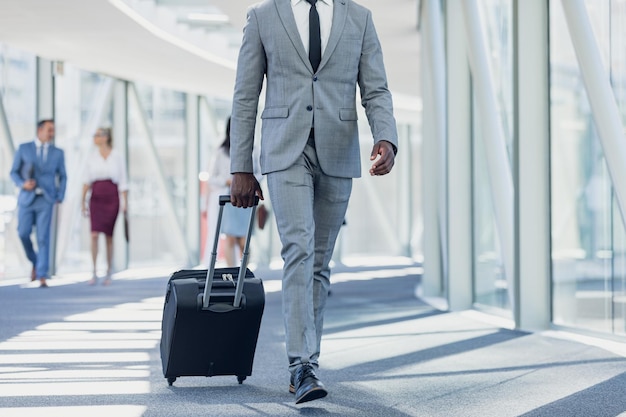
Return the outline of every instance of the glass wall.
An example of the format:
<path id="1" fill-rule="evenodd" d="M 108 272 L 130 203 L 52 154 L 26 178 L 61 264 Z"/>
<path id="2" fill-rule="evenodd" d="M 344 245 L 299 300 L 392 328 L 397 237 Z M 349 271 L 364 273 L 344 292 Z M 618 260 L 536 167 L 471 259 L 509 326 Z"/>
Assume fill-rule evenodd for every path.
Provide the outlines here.
<path id="1" fill-rule="evenodd" d="M 191 187 L 201 186 L 202 199 L 206 198 L 205 181 L 212 156 L 224 137 L 225 123 L 231 108 L 230 100 L 198 96 L 197 126 L 187 126 L 187 94 L 146 84 L 122 83 L 110 77 L 86 71 L 66 63 L 55 67 L 51 85 L 43 82 L 43 97 L 53 97 L 56 126 L 56 145 L 64 150 L 68 177 L 66 199 L 58 208 L 54 239 L 56 246 L 54 274 L 60 277 L 72 273 L 85 274 L 86 280 L 91 274 L 90 230 L 89 219 L 82 216 L 81 207 L 86 156 L 94 151 L 93 134 L 98 127 L 109 126 L 116 132 L 128 132 L 124 137 L 113 137 L 114 145 L 122 148 L 128 159 L 129 175 L 129 211 L 130 241 L 126 253 L 123 240 L 115 240 L 116 265 L 123 267 L 118 261 L 118 249 L 129 267 L 164 266 L 184 267 L 204 262 L 202 248 L 189 248 L 185 234 L 189 215 L 195 211 L 188 207 L 187 195 Z M 418 162 L 421 158 L 421 139 L 417 112 L 412 106 L 406 109 L 398 109 L 399 153 L 393 174 L 382 177 L 370 177 L 367 173 L 373 140 L 364 113 L 360 117 L 363 177 L 355 180 L 352 199 L 337 246 L 334 261 L 339 263 L 348 258 L 407 256 L 417 259 L 421 256 L 421 182 Z M 0 157 L 5 168 L 0 174 L 0 279 L 26 277 L 31 272 L 16 233 L 16 191 L 8 175 L 14 149 L 20 142 L 33 139 L 36 131 L 36 112 L 38 107 L 36 57 L 7 47 L 0 44 L 0 91 L 4 110 L 0 115 L 7 118 L 9 130 L 0 128 Z M 264 266 L 280 259 L 280 243 L 271 213 L 266 229 L 255 232 L 251 263 Z M 187 147 L 188 133 L 199 128 L 199 155 L 188 160 Z M 188 184 L 187 167 L 199 161 L 199 182 Z M 98 266 L 100 272 L 106 268 L 104 240 L 101 236 Z M 206 246 L 207 222 L 205 217 L 200 221 L 203 231 L 200 246 Z M 200 259 L 190 259 L 190 253 L 200 253 Z M 271 202 L 266 201 L 267 207 L 271 210 Z"/>
<path id="2" fill-rule="evenodd" d="M 0 111 L 4 110 L 0 117 L 4 117 L 8 123 L 7 130 L 3 129 L 0 122 L 0 187 L 0 279 L 28 273 L 30 268 L 23 251 L 16 232 L 17 223 L 16 200 L 17 192 L 9 175 L 14 149 L 22 143 L 33 139 L 36 131 L 36 57 L 27 53 L 0 43 Z"/>
<path id="3" fill-rule="evenodd" d="M 199 109 L 200 133 L 200 143 L 199 147 L 200 155 L 200 208 L 201 212 L 200 231 L 200 263 L 207 266 L 210 262 L 211 251 L 218 208 L 211 204 L 210 195 L 212 191 L 209 181 L 215 154 L 225 137 L 226 123 L 231 111 L 231 103 L 225 100 L 207 97 L 201 97 Z M 257 252 L 253 250 L 252 257 Z"/>
<path id="4" fill-rule="evenodd" d="M 129 210 L 131 233 L 135 243 L 130 245 L 129 257 L 131 266 L 152 266 L 156 264 L 165 264 L 184 265 L 189 262 L 182 232 L 186 214 L 186 206 L 185 195 L 187 186 L 185 177 L 186 147 L 185 94 L 146 85 L 131 85 L 130 95 L 139 100 L 129 100 L 128 122 Z"/>
<path id="5" fill-rule="evenodd" d="M 611 22 L 610 31 L 611 80 L 613 85 L 613 89 L 622 119 L 626 122 L 626 0 L 611 2 L 610 18 Z M 614 198 L 613 211 L 613 252 L 614 256 L 613 283 L 613 329 L 614 333 L 622 335 L 626 334 L 626 234 L 623 220 L 625 216 L 620 212 Z"/>
<path id="6" fill-rule="evenodd" d="M 410 129 L 408 124 L 398 121 L 399 151 L 394 170 L 389 176 L 371 177 L 368 172 L 371 164 L 369 157 L 372 149 L 373 139 L 365 117 L 359 119 L 362 177 L 355 179 L 344 225 L 340 232 L 335 250 L 335 260 L 339 257 L 361 257 L 368 254 L 384 257 L 399 256 L 413 256 L 414 244 L 413 238 L 417 225 L 408 219 L 421 218 L 417 208 L 421 208 L 421 203 L 411 199 L 421 187 L 421 172 L 417 163 L 421 158 L 420 137 L 415 129 Z M 402 196 L 411 196 L 403 201 Z"/>
<path id="7" fill-rule="evenodd" d="M 55 144 L 64 150 L 67 175 L 68 179 L 65 200 L 59 207 L 57 242 L 57 273 L 81 271 L 91 271 L 90 232 L 90 220 L 82 215 L 82 189 L 84 182 L 85 163 L 88 155 L 96 150 L 93 141 L 93 134 L 98 127 L 112 127 L 112 93 L 113 79 L 76 68 L 68 64 L 64 64 L 62 73 L 57 72 L 54 78 L 55 84 L 55 117 L 56 131 Z M 104 238 L 101 236 L 99 264 L 99 269 L 106 270 L 104 251 Z"/>
<path id="8" fill-rule="evenodd" d="M 498 314 L 510 316 L 509 289 L 505 272 L 500 239 L 495 217 L 493 196 L 487 164 L 480 114 L 473 113 L 473 190 L 474 302 L 479 306 L 499 309 Z M 513 58 L 512 31 L 513 27 L 512 4 L 511 0 L 489 0 L 478 2 L 488 49 L 489 64 L 493 74 L 495 97 L 499 112 L 496 116 L 501 125 L 510 158 L 513 140 Z M 474 108 L 480 111 L 479 106 L 474 104 Z"/>
<path id="9" fill-rule="evenodd" d="M 553 296 L 553 321 L 557 324 L 602 332 L 624 334 L 624 277 L 626 273 L 625 254 L 626 246 L 623 218 L 616 201 L 603 151 L 561 5 L 559 2 L 551 2 L 550 64 L 551 78 L 551 152 Z M 588 0 L 585 3 L 605 67 L 610 74 L 614 93 L 623 116 L 626 116 L 626 105 L 624 92 L 626 52 L 624 45 L 626 30 L 626 7 L 624 1 Z"/>
<path id="10" fill-rule="evenodd" d="M 35 133 L 36 111 L 36 56 L 0 43 L 0 93 L 2 97 L 4 110 L 8 121 L 11 134 L 15 145 L 32 139 Z"/>

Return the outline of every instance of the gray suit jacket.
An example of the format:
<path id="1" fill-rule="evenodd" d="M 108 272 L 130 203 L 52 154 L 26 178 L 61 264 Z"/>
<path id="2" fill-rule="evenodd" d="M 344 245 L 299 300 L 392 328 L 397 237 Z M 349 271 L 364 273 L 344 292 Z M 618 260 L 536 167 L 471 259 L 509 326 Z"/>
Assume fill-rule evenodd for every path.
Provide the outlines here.
<path id="1" fill-rule="evenodd" d="M 315 127 L 315 144 L 320 167 L 327 175 L 347 178 L 360 176 L 361 172 L 356 103 L 356 86 L 360 87 L 362 100 L 375 142 L 386 140 L 397 146 L 397 133 L 391 95 L 388 89 L 381 48 L 373 23 L 370 11 L 350 0 L 335 0 L 331 33 L 318 70 L 314 73 L 297 28 L 289 0 L 266 0 L 249 9 L 242 44 L 239 55 L 231 119 L 231 172 L 253 172 L 252 152 L 259 97 L 265 79 L 266 83 L 265 107 L 262 112 L 261 167 L 263 174 L 286 169 L 294 163 L 304 150 L 311 126 Z"/>

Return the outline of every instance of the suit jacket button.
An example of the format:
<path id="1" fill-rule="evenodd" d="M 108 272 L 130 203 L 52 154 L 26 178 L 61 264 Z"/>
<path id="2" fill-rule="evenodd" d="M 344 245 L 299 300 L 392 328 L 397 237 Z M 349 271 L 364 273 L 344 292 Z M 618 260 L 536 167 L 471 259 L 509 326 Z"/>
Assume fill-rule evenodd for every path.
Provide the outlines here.
<path id="1" fill-rule="evenodd" d="M 306 108 L 308 111 L 312 111 L 313 109 L 314 108 L 310 105 L 309 104 Z"/>
<path id="2" fill-rule="evenodd" d="M 316 76 L 314 76 L 313 79 L 314 82 L 318 80 L 318 77 Z"/>

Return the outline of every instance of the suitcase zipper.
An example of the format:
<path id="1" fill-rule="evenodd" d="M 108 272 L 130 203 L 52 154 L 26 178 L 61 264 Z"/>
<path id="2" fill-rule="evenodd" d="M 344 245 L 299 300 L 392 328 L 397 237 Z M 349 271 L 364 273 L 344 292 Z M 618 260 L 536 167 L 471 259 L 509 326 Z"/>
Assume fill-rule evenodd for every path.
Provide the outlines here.
<path id="1" fill-rule="evenodd" d="M 229 281 L 234 285 L 232 286 L 236 287 L 236 284 L 233 278 L 232 274 L 228 273 L 229 274 L 222 274 L 222 280 L 225 281 Z"/>

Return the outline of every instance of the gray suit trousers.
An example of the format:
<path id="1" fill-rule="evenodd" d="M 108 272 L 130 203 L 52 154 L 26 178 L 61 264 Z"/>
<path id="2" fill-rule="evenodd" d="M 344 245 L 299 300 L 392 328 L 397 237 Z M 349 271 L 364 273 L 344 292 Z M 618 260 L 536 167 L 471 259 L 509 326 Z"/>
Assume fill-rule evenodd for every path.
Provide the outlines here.
<path id="1" fill-rule="evenodd" d="M 352 179 L 328 176 L 323 173 L 319 166 L 315 147 L 308 144 L 302 154 L 292 166 L 285 170 L 267 173 L 267 181 L 278 230 L 282 243 L 282 256 L 284 263 L 282 285 L 283 311 L 286 335 L 286 349 L 289 361 L 289 370 L 293 373 L 297 367 L 303 363 L 309 363 L 317 368 L 322 334 L 324 312 L 330 284 L 330 263 L 336 239 L 344 219 L 352 187 Z"/>

